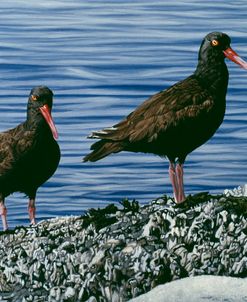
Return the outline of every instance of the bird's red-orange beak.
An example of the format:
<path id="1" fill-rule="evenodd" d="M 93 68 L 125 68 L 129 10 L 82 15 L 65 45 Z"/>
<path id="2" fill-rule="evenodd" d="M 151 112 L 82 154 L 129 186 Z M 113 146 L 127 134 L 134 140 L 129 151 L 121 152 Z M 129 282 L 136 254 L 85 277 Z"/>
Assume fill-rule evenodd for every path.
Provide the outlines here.
<path id="1" fill-rule="evenodd" d="M 242 59 L 233 49 L 229 47 L 228 49 L 227 47 L 227 49 L 223 51 L 224 55 L 229 59 L 242 67 L 242 68 L 247 69 L 247 62 Z"/>
<path id="2" fill-rule="evenodd" d="M 50 128 L 52 132 L 54 139 L 58 140 L 58 133 L 54 123 L 51 115 L 51 111 L 48 105 L 45 105 L 39 108 L 42 114 Z"/>

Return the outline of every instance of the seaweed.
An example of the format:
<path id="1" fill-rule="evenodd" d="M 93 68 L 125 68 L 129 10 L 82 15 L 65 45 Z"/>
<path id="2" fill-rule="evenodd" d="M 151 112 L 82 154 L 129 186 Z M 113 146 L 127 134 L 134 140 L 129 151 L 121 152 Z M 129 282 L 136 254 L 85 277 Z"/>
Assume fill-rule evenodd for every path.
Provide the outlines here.
<path id="1" fill-rule="evenodd" d="M 93 224 L 95 227 L 97 231 L 98 231 L 103 228 L 116 222 L 117 220 L 115 216 L 110 215 L 115 214 L 118 209 L 114 204 L 110 204 L 104 208 L 100 209 L 101 208 L 95 209 L 93 208 L 89 209 L 87 213 L 83 216 L 82 215 L 83 223 L 83 227 L 87 227 L 88 225 Z"/>
<path id="2" fill-rule="evenodd" d="M 139 212 L 140 208 L 139 202 L 134 199 L 131 202 L 126 198 L 121 201 L 120 202 L 120 203 L 123 207 L 123 212 L 130 212 L 135 213 Z"/>
<path id="3" fill-rule="evenodd" d="M 212 198 L 217 198 L 217 196 L 212 196 L 214 195 L 209 194 L 209 192 L 202 192 L 192 195 L 188 195 L 183 203 L 176 204 L 174 208 L 189 209 L 195 206 L 208 201 Z"/>
<path id="4" fill-rule="evenodd" d="M 242 215 L 245 217 L 247 217 L 247 197 L 239 197 L 231 196 L 227 197 L 223 196 L 225 197 L 221 199 L 223 200 L 219 200 L 219 204 L 226 210 L 231 213 L 234 213 L 238 215 Z"/>

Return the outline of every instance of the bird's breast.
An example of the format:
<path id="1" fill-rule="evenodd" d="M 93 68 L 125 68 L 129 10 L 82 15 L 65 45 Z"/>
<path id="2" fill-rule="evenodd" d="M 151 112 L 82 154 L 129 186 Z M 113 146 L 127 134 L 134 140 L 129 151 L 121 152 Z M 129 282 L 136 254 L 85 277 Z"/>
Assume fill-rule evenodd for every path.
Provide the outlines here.
<path id="1" fill-rule="evenodd" d="M 25 188 L 35 187 L 37 188 L 52 176 L 56 170 L 60 159 L 60 150 L 58 145 L 56 141 L 52 139 L 39 139 L 37 136 L 35 140 L 34 138 L 30 144 L 29 149 L 23 157 L 19 160 L 16 171 L 16 178 L 20 180 L 19 184 L 23 184 L 24 189 L 22 190 L 26 193 L 24 190 L 26 190 Z"/>

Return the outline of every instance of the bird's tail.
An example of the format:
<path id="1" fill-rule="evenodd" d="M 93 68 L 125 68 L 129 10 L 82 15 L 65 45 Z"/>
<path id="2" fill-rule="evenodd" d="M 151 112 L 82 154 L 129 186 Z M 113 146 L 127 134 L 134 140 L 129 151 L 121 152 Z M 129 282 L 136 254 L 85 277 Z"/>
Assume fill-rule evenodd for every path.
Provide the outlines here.
<path id="1" fill-rule="evenodd" d="M 121 144 L 118 142 L 111 141 L 103 139 L 95 143 L 91 146 L 91 150 L 93 150 L 93 151 L 84 157 L 83 160 L 85 162 L 89 161 L 94 162 L 99 160 L 107 156 L 112 153 L 116 153 L 121 151 L 122 149 Z"/>

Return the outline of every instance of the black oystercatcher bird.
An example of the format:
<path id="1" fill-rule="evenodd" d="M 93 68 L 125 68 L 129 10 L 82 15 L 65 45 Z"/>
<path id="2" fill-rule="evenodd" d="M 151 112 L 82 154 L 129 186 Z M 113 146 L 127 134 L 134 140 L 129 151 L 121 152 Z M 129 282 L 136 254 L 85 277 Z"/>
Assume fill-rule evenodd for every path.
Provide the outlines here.
<path id="1" fill-rule="evenodd" d="M 169 174 L 173 188 L 176 203 L 182 203 L 185 199 L 183 180 L 183 165 L 188 154 L 211 138 L 222 122 L 224 117 L 226 103 L 225 99 L 227 90 L 228 80 L 228 72 L 227 67 L 224 61 L 225 56 L 247 70 L 247 63 L 240 58 L 230 47 L 231 40 L 228 35 L 220 32 L 212 32 L 203 39 L 199 52 L 198 63 L 196 70 L 192 75 L 167 89 L 152 96 L 131 113 L 123 120 L 111 128 L 107 128 L 101 131 L 93 132 L 89 138 L 102 139 L 91 146 L 92 152 L 85 157 L 83 161 L 96 161 L 113 153 L 124 151 L 153 153 L 161 156 L 165 156 L 170 160 Z"/>
<path id="2" fill-rule="evenodd" d="M 2 217 L 3 227 L 4 231 L 8 228 L 6 216 L 7 212 L 4 202 L 5 197 L 14 192 L 24 192 L 29 198 L 29 203 L 28 207 L 30 220 L 31 224 L 35 224 L 35 200 L 37 189 L 47 180 L 51 177 L 57 168 L 60 158 L 60 150 L 56 140 L 58 136 L 56 129 L 51 116 L 51 112 L 53 99 L 53 92 L 47 87 L 43 86 L 39 86 L 32 89 L 29 97 L 27 109 L 27 118 L 25 122 L 12 129 L 0 134 L 0 213 Z"/>

